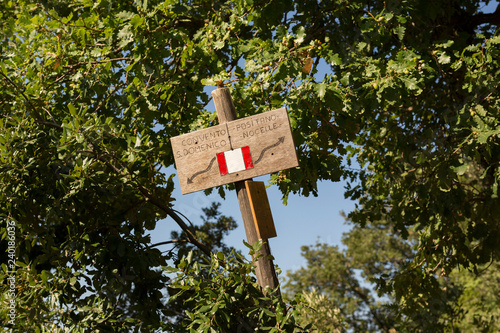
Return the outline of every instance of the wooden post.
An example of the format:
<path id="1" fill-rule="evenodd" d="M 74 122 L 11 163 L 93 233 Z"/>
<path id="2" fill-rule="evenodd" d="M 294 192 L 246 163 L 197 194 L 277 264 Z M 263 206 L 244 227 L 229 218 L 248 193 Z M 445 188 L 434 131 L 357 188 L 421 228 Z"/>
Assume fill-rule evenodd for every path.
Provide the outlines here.
<path id="1" fill-rule="evenodd" d="M 278 281 L 273 262 L 269 245 L 267 239 L 263 239 L 264 243 L 259 255 L 261 255 L 256 264 L 256 274 L 259 285 L 263 290 L 267 287 L 274 289 L 278 287 Z M 254 221 L 249 196 L 246 188 L 245 181 L 239 181 L 235 183 L 238 199 L 248 243 L 253 244 L 259 240 L 258 235 Z M 220 124 L 223 124 L 237 119 L 235 108 L 228 88 L 219 88 L 211 92 Z"/>
<path id="2" fill-rule="evenodd" d="M 269 239 L 277 236 L 266 190 L 264 183 L 265 182 L 245 181 L 246 188 L 250 199 L 250 203 L 255 226 L 257 230 L 258 239 Z"/>

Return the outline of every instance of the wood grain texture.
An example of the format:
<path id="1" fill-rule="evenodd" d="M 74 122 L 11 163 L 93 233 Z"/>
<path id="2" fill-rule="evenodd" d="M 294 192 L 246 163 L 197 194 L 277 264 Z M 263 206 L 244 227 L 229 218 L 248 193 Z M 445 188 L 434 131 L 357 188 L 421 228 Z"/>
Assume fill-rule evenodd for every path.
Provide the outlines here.
<path id="1" fill-rule="evenodd" d="M 258 238 L 261 239 L 266 240 L 277 236 L 273 218 L 264 183 L 265 182 L 245 181 L 245 185 L 248 193 L 252 214 L 253 216 Z"/>
<path id="2" fill-rule="evenodd" d="M 215 90 L 211 92 L 220 125 L 237 119 L 236 111 L 233 102 L 230 92 L 228 88 L 220 88 Z"/>

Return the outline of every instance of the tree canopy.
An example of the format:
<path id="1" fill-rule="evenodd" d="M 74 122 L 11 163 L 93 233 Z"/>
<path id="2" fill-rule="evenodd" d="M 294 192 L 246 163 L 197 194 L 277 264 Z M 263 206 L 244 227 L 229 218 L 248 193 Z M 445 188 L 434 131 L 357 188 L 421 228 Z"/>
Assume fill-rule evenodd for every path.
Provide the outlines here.
<path id="1" fill-rule="evenodd" d="M 306 262 L 305 266 L 287 274 L 285 290 L 292 298 L 295 293 L 320 295 L 323 299 L 306 320 L 314 325 L 318 332 L 330 332 L 340 329 L 344 331 L 370 332 L 497 332 L 500 328 L 500 313 L 498 302 L 500 267 L 497 262 L 480 268 L 479 274 L 457 267 L 448 274 L 437 274 L 433 284 L 420 280 L 420 294 L 403 302 L 397 300 L 398 293 L 383 287 L 384 281 L 400 273 L 415 257 L 414 247 L 418 242 L 418 232 L 412 227 L 406 240 L 399 234 L 391 233 L 387 219 L 381 218 L 364 226 L 354 225 L 351 230 L 343 235 L 342 242 L 343 248 L 320 243 L 302 248 L 302 254 Z M 325 312 L 330 309 L 337 309 L 337 322 L 326 319 Z"/>
<path id="2" fill-rule="evenodd" d="M 195 1 L 24 0 L 0 2 L 0 209 L 2 241 L 2 281 L 9 276 L 8 238 L 15 237 L 17 324 L 30 331 L 62 326 L 87 327 L 96 330 L 159 327 L 164 304 L 162 292 L 170 277 L 158 267 L 167 265 L 167 257 L 151 244 L 148 234 L 162 220 L 177 222 L 190 243 L 208 257 L 210 250 L 175 210 L 173 177 L 164 172 L 173 162 L 170 137 L 216 124 L 216 116 L 206 108 L 210 100 L 204 89 L 208 85 L 224 85 L 230 88 L 239 117 L 287 106 L 301 167 L 272 174 L 270 182 L 281 189 L 285 203 L 289 194 L 317 195 L 317 182 L 349 179 L 346 196 L 359 202 L 349 218 L 360 227 L 384 218 L 388 231 L 405 239 L 417 232 L 411 259 L 391 275 L 380 276 L 378 288 L 393 293 L 402 307 L 412 308 L 421 293 L 435 287 L 437 276 L 450 274 L 458 265 L 473 271 L 498 259 L 500 253 L 499 152 L 499 35 L 500 9 L 485 13 L 484 6 L 498 4 L 492 1 L 459 0 L 419 1 L 415 0 Z M 9 286 L 2 282 L 4 301 L 8 302 Z M 126 298 L 128 312 L 118 311 Z"/>

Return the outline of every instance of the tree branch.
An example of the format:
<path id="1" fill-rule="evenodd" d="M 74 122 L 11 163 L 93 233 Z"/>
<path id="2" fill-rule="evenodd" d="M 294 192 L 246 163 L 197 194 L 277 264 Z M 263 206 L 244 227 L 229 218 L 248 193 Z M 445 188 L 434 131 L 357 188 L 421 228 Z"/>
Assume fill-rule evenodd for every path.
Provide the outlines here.
<path id="1" fill-rule="evenodd" d="M 350 283 L 352 288 L 351 290 L 360 297 L 363 302 L 365 303 L 369 310 L 378 326 L 386 332 L 388 332 L 391 328 L 379 315 L 376 310 L 371 304 L 372 303 L 367 295 L 361 291 L 359 286 L 358 285 L 354 285 Z"/>
<path id="2" fill-rule="evenodd" d="M 154 247 L 164 245 L 166 245 L 178 243 L 184 243 L 188 242 L 187 240 L 183 239 L 175 239 L 173 240 L 165 241 L 153 244 L 148 247 Z"/>
<path id="3" fill-rule="evenodd" d="M 164 203 L 150 193 L 145 187 L 140 184 L 136 183 L 139 190 L 144 197 L 148 201 L 162 210 L 174 220 L 178 224 L 188 237 L 189 242 L 190 242 L 201 250 L 205 254 L 208 256 L 212 255 L 210 249 L 200 241 L 197 238 L 187 225 L 178 214 Z"/>

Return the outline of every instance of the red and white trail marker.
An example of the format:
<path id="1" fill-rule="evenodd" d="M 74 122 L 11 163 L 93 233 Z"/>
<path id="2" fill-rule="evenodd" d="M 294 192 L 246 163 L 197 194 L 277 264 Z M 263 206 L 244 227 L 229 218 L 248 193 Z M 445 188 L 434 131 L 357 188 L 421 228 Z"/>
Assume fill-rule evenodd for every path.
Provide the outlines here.
<path id="1" fill-rule="evenodd" d="M 249 147 L 245 145 L 245 147 L 223 152 L 217 154 L 217 158 L 219 166 L 220 174 L 225 175 L 236 172 L 241 171 L 248 169 L 253 168 L 253 164 L 251 156 Z"/>

